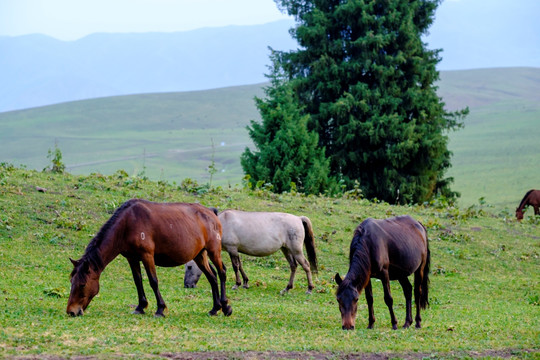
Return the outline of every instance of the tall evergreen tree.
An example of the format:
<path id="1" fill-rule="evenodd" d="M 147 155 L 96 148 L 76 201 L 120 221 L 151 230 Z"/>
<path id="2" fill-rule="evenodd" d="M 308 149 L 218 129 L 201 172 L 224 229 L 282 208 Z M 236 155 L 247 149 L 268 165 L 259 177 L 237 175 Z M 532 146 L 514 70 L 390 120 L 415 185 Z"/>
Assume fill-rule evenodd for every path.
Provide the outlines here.
<path id="1" fill-rule="evenodd" d="M 278 53 L 278 64 L 288 76 L 305 114 L 310 114 L 309 128 L 319 133 L 319 146 L 325 147 L 333 175 L 341 176 L 350 187 L 356 179 L 366 196 L 392 202 L 423 202 L 438 192 L 451 197 L 457 195 L 449 189 L 452 178 L 444 178 L 445 171 L 451 166 L 447 132 L 460 126 L 460 121 L 469 109 L 452 113 L 445 111 L 443 101 L 437 96 L 435 83 L 440 77 L 435 65 L 440 61 L 439 50 L 428 50 L 421 39 L 431 25 L 439 0 L 275 0 L 279 7 L 295 17 L 298 26 L 290 31 L 301 47 L 297 50 Z"/>
<path id="2" fill-rule="evenodd" d="M 289 191 L 293 182 L 299 191 L 310 194 L 318 194 L 324 192 L 332 181 L 328 178 L 329 170 L 329 161 L 325 158 L 324 149 L 319 147 L 317 133 L 307 130 L 308 114 L 302 115 L 298 103 L 290 85 L 279 76 L 279 67 L 274 66 L 273 72 L 269 77 L 272 83 L 265 89 L 266 99 L 255 98 L 256 105 L 261 115 L 262 123 L 251 121 L 248 131 L 257 149 L 253 152 L 247 147 L 241 158 L 241 163 L 245 173 L 250 175 L 250 182 L 255 183 L 261 181 L 271 183 L 275 192 Z"/>

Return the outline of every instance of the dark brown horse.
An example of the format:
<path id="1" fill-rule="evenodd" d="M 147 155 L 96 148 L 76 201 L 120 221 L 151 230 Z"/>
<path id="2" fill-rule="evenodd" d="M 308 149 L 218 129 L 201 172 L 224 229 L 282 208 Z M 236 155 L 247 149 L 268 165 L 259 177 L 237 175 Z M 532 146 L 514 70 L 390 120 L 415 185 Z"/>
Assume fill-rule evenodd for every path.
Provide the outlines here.
<path id="1" fill-rule="evenodd" d="M 540 190 L 536 190 L 532 189 L 527 192 L 516 210 L 516 217 L 518 221 L 522 220 L 524 216 L 523 211 L 525 207 L 529 206 L 533 206 L 535 215 L 540 215 Z"/>
<path id="2" fill-rule="evenodd" d="M 159 291 L 155 266 L 174 267 L 194 259 L 211 284 L 213 299 L 213 307 L 209 315 L 215 315 L 221 309 L 226 316 L 233 313 L 225 294 L 226 271 L 221 258 L 221 243 L 222 227 L 214 211 L 198 204 L 176 203 L 155 203 L 138 199 L 133 199 L 124 203 L 101 228 L 99 232 L 90 242 L 82 258 L 76 261 L 71 260 L 74 266 L 71 276 L 71 290 L 66 311 L 69 315 L 76 316 L 82 315 L 92 299 L 99 292 L 99 277 L 107 265 L 120 254 L 128 260 L 137 290 L 139 301 L 134 313 L 142 315 L 148 304 L 143 288 L 140 261 L 144 266 L 157 301 L 156 316 L 164 316 L 166 305 Z M 216 267 L 221 284 L 221 296 L 220 298 L 215 269 L 209 264 L 208 257 Z"/>
<path id="3" fill-rule="evenodd" d="M 416 307 L 416 327 L 421 328 L 420 308 L 424 309 L 428 304 L 428 276 L 430 264 L 430 254 L 426 230 L 424 226 L 409 216 L 401 216 L 383 220 L 368 219 L 361 223 L 355 231 L 350 248 L 350 262 L 348 272 L 343 280 L 337 273 L 335 279 L 338 285 L 336 295 L 342 319 L 342 329 L 347 330 L 354 329 L 359 295 L 364 288 L 369 314 L 369 323 L 368 328 L 372 328 L 375 321 L 373 306 L 373 300 L 371 278 L 381 279 L 384 290 L 384 299 L 390 313 L 392 328 L 397 330 L 397 321 L 393 311 L 393 300 L 390 290 L 390 280 L 398 280 L 402 286 L 406 301 L 406 319 L 403 327 L 407 329 L 412 323 L 412 308 L 411 301 L 413 288 L 407 277 L 414 273 L 414 292 Z"/>

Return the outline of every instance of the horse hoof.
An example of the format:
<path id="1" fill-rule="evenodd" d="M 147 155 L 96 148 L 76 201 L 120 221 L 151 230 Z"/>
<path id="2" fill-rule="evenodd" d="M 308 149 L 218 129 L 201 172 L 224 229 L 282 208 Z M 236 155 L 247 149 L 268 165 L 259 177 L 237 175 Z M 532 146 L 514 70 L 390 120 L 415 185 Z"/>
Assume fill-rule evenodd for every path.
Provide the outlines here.
<path id="1" fill-rule="evenodd" d="M 288 293 L 288 289 L 284 289 L 280 291 L 280 295 L 284 296 L 285 295 Z"/>
<path id="2" fill-rule="evenodd" d="M 154 316 L 156 318 L 163 318 L 166 316 L 162 313 L 155 313 Z"/>
<path id="3" fill-rule="evenodd" d="M 230 306 L 225 307 L 227 308 L 222 309 L 223 312 L 225 316 L 230 316 L 232 313 L 232 307 Z"/>
<path id="4" fill-rule="evenodd" d="M 239 285 L 234 285 L 232 288 L 232 290 L 237 290 L 239 287 Z"/>
<path id="5" fill-rule="evenodd" d="M 143 315 L 145 314 L 144 310 L 135 310 L 131 313 L 134 314 L 139 315 Z"/>
<path id="6" fill-rule="evenodd" d="M 248 289 L 249 287 L 250 286 L 246 284 L 242 286 L 243 288 Z"/>
<path id="7" fill-rule="evenodd" d="M 312 291 L 311 290 L 307 290 L 306 293 L 306 294 L 311 295 L 312 295 Z"/>
<path id="8" fill-rule="evenodd" d="M 211 316 L 216 316 L 219 310 L 220 309 L 214 310 L 216 309 L 211 309 L 213 310 L 210 310 L 208 314 Z"/>

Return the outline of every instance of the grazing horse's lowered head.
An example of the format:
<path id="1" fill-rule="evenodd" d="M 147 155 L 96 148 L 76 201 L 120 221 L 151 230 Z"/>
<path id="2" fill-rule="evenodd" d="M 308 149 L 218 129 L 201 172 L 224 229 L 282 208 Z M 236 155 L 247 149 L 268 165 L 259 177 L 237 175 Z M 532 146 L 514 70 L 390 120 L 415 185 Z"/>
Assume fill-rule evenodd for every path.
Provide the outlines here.
<path id="1" fill-rule="evenodd" d="M 356 286 L 355 286 L 349 281 L 342 280 L 338 272 L 335 277 L 335 280 L 338 285 L 339 289 L 336 296 L 339 305 L 339 309 L 341 314 L 342 320 L 342 330 L 354 330 L 355 326 L 355 322 L 357 311 L 357 305 L 359 297 L 359 292 Z"/>
<path id="2" fill-rule="evenodd" d="M 99 293 L 99 280 L 100 272 L 87 259 L 75 260 L 70 259 L 74 267 L 70 277 L 71 279 L 71 290 L 66 311 L 70 316 L 79 316 L 83 315 L 90 302 Z"/>
<path id="3" fill-rule="evenodd" d="M 534 211 L 535 215 L 540 215 L 540 190 L 536 190 L 532 189 L 527 192 L 516 209 L 516 217 L 519 222 L 524 218 L 524 210 L 528 205 L 533 206 Z"/>
<path id="4" fill-rule="evenodd" d="M 185 266 L 184 287 L 187 288 L 195 288 L 197 285 L 197 283 L 202 274 L 202 272 L 197 265 L 195 261 L 192 260 L 185 264 Z"/>

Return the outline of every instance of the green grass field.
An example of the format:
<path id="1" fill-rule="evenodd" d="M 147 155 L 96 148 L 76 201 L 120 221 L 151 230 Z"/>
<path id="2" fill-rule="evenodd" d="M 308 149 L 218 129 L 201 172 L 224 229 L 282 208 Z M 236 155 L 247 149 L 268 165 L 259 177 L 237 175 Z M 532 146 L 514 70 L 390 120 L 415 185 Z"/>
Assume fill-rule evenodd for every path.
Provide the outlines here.
<path id="1" fill-rule="evenodd" d="M 215 161 L 217 172 L 213 177 L 213 185 L 239 185 L 243 176 L 239 158 L 245 147 L 252 144 L 245 128 L 251 119 L 260 119 L 252 97 L 264 95 L 260 85 L 247 86 L 196 92 L 137 95 L 88 100 L 20 111 L 0 113 L 0 160 L 40 170 L 48 165 L 47 152 L 57 143 L 62 152 L 69 172 L 76 174 L 102 173 L 111 174 L 122 168 L 131 175 L 143 174 L 154 180 L 180 183 L 186 177 L 205 183 L 210 180 L 209 166 Z M 498 69 L 442 72 L 439 93 L 451 111 L 469 106 L 470 114 L 466 120 L 464 129 L 450 134 L 450 148 L 454 153 L 453 166 L 447 175 L 455 177 L 454 189 L 462 194 L 460 206 L 464 207 L 478 204 L 481 198 L 498 210 L 514 211 L 527 190 L 540 187 L 540 68 L 504 68 Z"/>
<path id="2" fill-rule="evenodd" d="M 4 163 L 0 168 L 0 315 L 0 358 L 16 356 L 53 359 L 78 356 L 104 358 L 231 358 L 294 358 L 339 359 L 351 354 L 378 355 L 390 358 L 466 359 L 471 357 L 537 359 L 540 348 L 540 219 L 529 216 L 521 223 L 490 208 L 478 206 L 462 209 L 438 202 L 428 206 L 397 206 L 344 197 L 332 198 L 270 193 L 262 189 L 250 191 L 238 187 L 224 190 L 196 188 L 153 182 L 119 172 L 110 176 L 57 174 L 21 169 Z M 314 228 L 320 268 L 312 295 L 307 295 L 305 273 L 298 271 L 294 288 L 285 296 L 278 295 L 288 281 L 288 266 L 281 252 L 265 258 L 243 257 L 244 267 L 251 280 L 251 288 L 232 291 L 232 267 L 225 253 L 224 261 L 228 268 L 228 296 L 234 312 L 230 317 L 206 315 L 211 307 L 210 287 L 202 278 L 197 289 L 183 289 L 182 268 L 158 268 L 160 289 L 170 311 L 165 318 L 154 318 L 155 301 L 146 278 L 144 284 L 150 304 L 147 315 L 131 315 L 137 294 L 127 262 L 119 256 L 102 273 L 100 293 L 92 302 L 83 317 L 71 318 L 65 312 L 69 290 L 70 257 L 76 259 L 82 255 L 88 242 L 120 203 L 134 197 L 158 201 L 186 201 L 211 206 L 249 210 L 282 211 L 310 217 Z M 360 300 L 356 331 L 342 331 L 333 278 L 337 271 L 343 276 L 348 268 L 348 249 L 354 228 L 367 217 L 383 218 L 408 213 L 424 223 L 428 230 L 432 256 L 430 294 L 430 307 L 422 313 L 423 328 L 392 331 L 380 281 L 374 282 L 375 314 L 377 321 L 373 330 L 367 330 L 367 308 L 363 296 Z M 400 324 L 405 319 L 404 299 L 400 287 L 393 283 L 394 308 Z M 39 192 L 36 187 L 46 188 L 46 192 Z"/>

